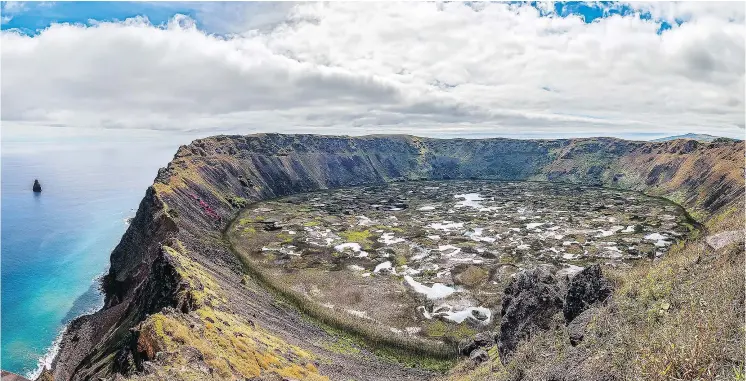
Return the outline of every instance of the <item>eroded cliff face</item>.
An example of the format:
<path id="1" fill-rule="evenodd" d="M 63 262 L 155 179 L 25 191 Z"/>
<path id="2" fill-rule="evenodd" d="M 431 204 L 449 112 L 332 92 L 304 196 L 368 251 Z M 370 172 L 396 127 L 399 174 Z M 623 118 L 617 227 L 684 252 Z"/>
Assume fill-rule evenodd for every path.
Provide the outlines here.
<path id="1" fill-rule="evenodd" d="M 638 190 L 668 198 L 682 205 L 699 220 L 714 226 L 743 210 L 744 142 L 701 143 L 681 140 L 657 143 L 637 142 L 608 138 L 560 140 L 461 139 L 445 140 L 400 136 L 335 137 L 331 136 L 262 134 L 249 136 L 220 136 L 198 140 L 180 148 L 168 166 L 160 170 L 153 186 L 148 189 L 132 223 L 111 256 L 111 270 L 104 281 L 106 305 L 100 312 L 74 320 L 68 329 L 54 365 L 55 380 L 86 379 L 120 374 L 130 378 L 175 379 L 190 375 L 223 379 L 261 377 L 319 378 L 396 379 L 433 377 L 432 373 L 385 363 L 370 353 L 354 356 L 317 344 L 330 339 L 329 334 L 277 301 L 275 296 L 244 275 L 243 268 L 221 235 L 242 205 L 279 196 L 322 189 L 425 179 L 484 179 L 562 181 Z"/>

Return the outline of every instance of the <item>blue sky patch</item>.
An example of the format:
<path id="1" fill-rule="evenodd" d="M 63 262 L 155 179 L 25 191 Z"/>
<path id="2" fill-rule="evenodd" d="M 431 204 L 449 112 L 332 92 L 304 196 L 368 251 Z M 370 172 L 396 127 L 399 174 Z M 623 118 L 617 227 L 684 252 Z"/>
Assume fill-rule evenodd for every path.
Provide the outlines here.
<path id="1" fill-rule="evenodd" d="M 195 20 L 198 28 L 205 30 L 209 33 L 223 33 L 217 28 L 213 28 L 201 18 L 200 12 L 210 7 L 219 8 L 228 6 L 227 3 L 171 2 L 61 2 L 53 3 L 26 2 L 22 5 L 0 2 L 3 17 L 2 30 L 16 29 L 27 35 L 35 35 L 54 23 L 78 23 L 91 26 L 91 20 L 100 21 L 119 21 L 138 16 L 147 17 L 154 26 L 164 24 L 176 14 L 184 14 Z M 528 4 L 538 9 L 541 15 L 547 17 L 573 17 L 578 16 L 587 23 L 615 15 L 627 16 L 634 15 L 645 20 L 653 19 L 649 13 L 636 11 L 624 3 L 610 2 L 554 2 L 554 12 L 549 12 L 538 2 L 512 2 L 509 4 L 517 6 Z M 660 34 L 675 26 L 663 20 L 658 20 L 659 27 L 656 33 Z M 675 24 L 680 25 L 684 20 L 676 20 Z M 478 10 L 483 6 L 474 6 Z"/>
<path id="2" fill-rule="evenodd" d="M 119 2 L 58 2 L 54 4 L 27 2 L 22 5 L 23 9 L 14 10 L 6 13 L 7 2 L 1 2 L 3 20 L 2 25 L 2 30 L 16 29 L 31 36 L 37 34 L 54 23 L 67 23 L 91 25 L 91 20 L 100 21 L 121 21 L 138 16 L 146 16 L 152 24 L 157 25 L 165 23 L 177 14 L 187 15 L 197 20 L 194 8 L 187 3 L 173 3 Z"/>

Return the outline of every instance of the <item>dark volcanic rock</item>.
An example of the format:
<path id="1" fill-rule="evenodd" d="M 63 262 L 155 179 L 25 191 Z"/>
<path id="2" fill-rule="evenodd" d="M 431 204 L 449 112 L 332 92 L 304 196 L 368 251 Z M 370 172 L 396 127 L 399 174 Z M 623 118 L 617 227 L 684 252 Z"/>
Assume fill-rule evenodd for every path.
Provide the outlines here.
<path id="1" fill-rule="evenodd" d="M 562 310 L 563 303 L 562 294 L 562 289 L 556 278 L 545 268 L 541 267 L 530 270 L 526 270 L 516 274 L 504 291 L 498 345 L 501 361 L 506 364 L 521 340 L 527 337 L 535 330 L 546 330 L 551 328 L 551 321 L 554 314 Z"/>
<path id="2" fill-rule="evenodd" d="M 473 338 L 469 338 L 461 340 L 458 345 L 459 351 L 462 355 L 467 356 L 471 354 L 475 350 L 481 348 L 491 348 L 494 344 L 494 340 L 492 336 L 489 332 L 483 332 L 476 334 Z"/>
<path id="3" fill-rule="evenodd" d="M 34 182 L 32 189 L 34 193 L 35 192 L 38 193 L 42 191 L 42 188 L 37 178 Z"/>
<path id="4" fill-rule="evenodd" d="M 480 348 L 472 352 L 469 357 L 471 361 L 475 363 L 476 364 L 480 364 L 489 360 L 489 356 L 485 350 Z"/>
<path id="5" fill-rule="evenodd" d="M 597 308 L 589 308 L 581 313 L 576 317 L 569 323 L 567 328 L 571 344 L 574 346 L 583 340 L 587 329 L 588 324 L 590 323 L 599 311 Z"/>
<path id="6" fill-rule="evenodd" d="M 603 302 L 612 295 L 613 289 L 611 284 L 602 274 L 600 265 L 596 264 L 583 270 L 572 278 L 569 285 L 563 309 L 563 312 L 566 323 L 569 323 L 584 311 L 590 306 L 596 303 Z"/>

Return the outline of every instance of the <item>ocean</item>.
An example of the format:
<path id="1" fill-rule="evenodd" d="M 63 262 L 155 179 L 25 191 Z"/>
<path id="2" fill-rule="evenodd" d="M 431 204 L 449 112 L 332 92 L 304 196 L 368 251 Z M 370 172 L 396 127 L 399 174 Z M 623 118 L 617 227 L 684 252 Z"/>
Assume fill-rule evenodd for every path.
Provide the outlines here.
<path id="1" fill-rule="evenodd" d="M 1 206 L 0 224 L 1 268 L 1 349 L 0 368 L 31 377 L 52 360 L 57 339 L 67 322 L 80 315 L 101 307 L 102 297 L 98 289 L 98 278 L 108 270 L 109 256 L 127 227 L 126 219 L 134 216 L 140 200 L 155 177 L 159 168 L 166 165 L 180 144 L 189 142 L 178 139 L 160 139 L 149 134 L 144 136 L 33 138 L 6 138 L 4 133 L 0 154 Z M 39 195 L 32 192 L 33 179 L 39 179 L 43 189 Z"/>

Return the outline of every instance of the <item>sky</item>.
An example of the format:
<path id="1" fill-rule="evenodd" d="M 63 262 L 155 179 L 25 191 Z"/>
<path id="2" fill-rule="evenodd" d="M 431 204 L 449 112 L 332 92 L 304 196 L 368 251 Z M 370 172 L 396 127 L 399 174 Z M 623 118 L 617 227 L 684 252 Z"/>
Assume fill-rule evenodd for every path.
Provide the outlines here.
<path id="1" fill-rule="evenodd" d="M 671 3 L 435 2 L 229 3 L 211 2 L 1 2 L 0 101 L 3 139 L 23 139 L 40 135 L 156 133 L 183 136 L 265 132 L 339 134 L 402 133 L 439 137 L 479 137 L 560 138 L 578 136 L 610 136 L 644 139 L 687 133 L 699 133 L 744 138 L 745 3 Z"/>

